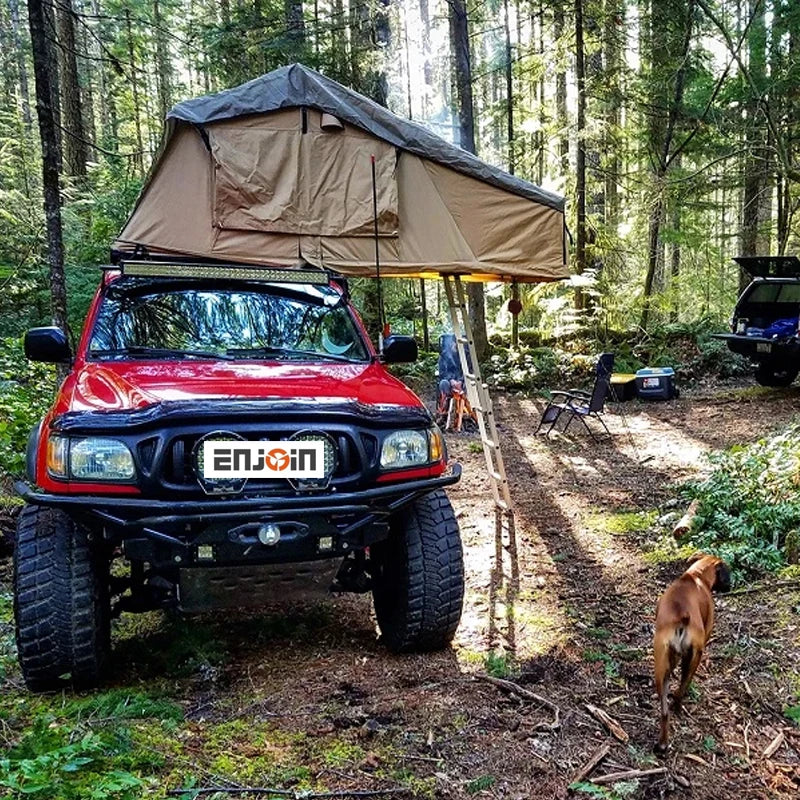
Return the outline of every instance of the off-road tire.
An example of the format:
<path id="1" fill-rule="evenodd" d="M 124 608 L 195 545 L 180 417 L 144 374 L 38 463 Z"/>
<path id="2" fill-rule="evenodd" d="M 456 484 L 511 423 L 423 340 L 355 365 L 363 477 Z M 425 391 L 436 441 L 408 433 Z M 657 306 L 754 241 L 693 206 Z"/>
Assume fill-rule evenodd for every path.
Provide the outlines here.
<path id="1" fill-rule="evenodd" d="M 451 641 L 461 618 L 464 589 L 463 555 L 459 529 L 450 501 L 443 490 L 438 490 L 420 498 L 393 515 L 389 539 L 371 547 L 372 588 L 375 611 L 383 642 L 394 652 L 442 650 Z"/>
<path id="2" fill-rule="evenodd" d="M 791 385 L 798 375 L 798 368 L 789 366 L 779 366 L 774 363 L 768 362 L 760 362 L 757 366 L 755 376 L 757 383 L 766 387 L 787 387 Z"/>
<path id="3" fill-rule="evenodd" d="M 21 511 L 18 521 L 14 565 L 14 604 L 18 657 L 26 685 L 33 691 L 48 691 L 70 683 L 79 688 L 94 687 L 102 678 L 110 652 L 109 561 L 91 544 L 89 532 L 60 510 L 28 505 Z"/>

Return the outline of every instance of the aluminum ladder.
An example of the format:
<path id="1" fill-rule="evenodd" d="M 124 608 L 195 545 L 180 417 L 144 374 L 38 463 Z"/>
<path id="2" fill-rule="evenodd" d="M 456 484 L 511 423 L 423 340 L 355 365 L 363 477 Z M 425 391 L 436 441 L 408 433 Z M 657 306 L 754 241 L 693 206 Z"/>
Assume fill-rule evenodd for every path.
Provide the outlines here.
<path id="1" fill-rule="evenodd" d="M 512 513 L 512 503 L 490 395 L 488 389 L 481 376 L 467 304 L 464 286 L 459 276 L 442 275 L 447 299 L 452 328 L 456 338 L 457 348 L 465 383 L 468 400 L 477 417 L 480 438 L 482 444 L 494 500 L 498 511 Z"/>

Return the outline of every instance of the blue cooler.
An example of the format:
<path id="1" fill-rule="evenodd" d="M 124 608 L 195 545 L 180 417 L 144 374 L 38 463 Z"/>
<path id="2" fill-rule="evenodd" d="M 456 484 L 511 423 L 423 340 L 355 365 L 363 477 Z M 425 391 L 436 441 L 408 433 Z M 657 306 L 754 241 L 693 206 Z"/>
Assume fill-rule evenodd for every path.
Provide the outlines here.
<path id="1" fill-rule="evenodd" d="M 675 374 L 673 369 L 669 367 L 646 368 L 636 371 L 636 384 L 638 397 L 644 399 L 669 400 L 677 396 L 678 392 L 675 386 Z"/>

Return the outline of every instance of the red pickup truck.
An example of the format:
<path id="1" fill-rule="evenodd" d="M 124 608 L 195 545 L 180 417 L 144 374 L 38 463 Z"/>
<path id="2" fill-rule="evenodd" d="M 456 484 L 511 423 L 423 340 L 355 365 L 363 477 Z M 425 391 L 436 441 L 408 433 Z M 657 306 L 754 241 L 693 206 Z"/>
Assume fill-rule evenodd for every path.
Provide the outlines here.
<path id="1" fill-rule="evenodd" d="M 460 480 L 460 465 L 448 463 L 443 437 L 422 402 L 383 365 L 416 359 L 417 347 L 410 337 L 390 336 L 377 354 L 349 298 L 345 280 L 316 269 L 278 269 L 177 259 L 157 261 L 135 257 L 105 270 L 74 356 L 60 328 L 33 328 L 24 339 L 28 358 L 71 365 L 50 412 L 30 435 L 26 479 L 16 485 L 26 504 L 19 518 L 15 563 L 15 606 L 19 657 L 26 684 L 33 690 L 47 690 L 67 681 L 86 687 L 102 680 L 110 650 L 110 621 L 115 614 L 175 606 L 190 613 L 227 606 L 260 605 L 294 590 L 371 591 L 382 639 L 394 651 L 440 649 L 451 640 L 461 616 L 464 576 L 459 528 L 444 488 Z"/>

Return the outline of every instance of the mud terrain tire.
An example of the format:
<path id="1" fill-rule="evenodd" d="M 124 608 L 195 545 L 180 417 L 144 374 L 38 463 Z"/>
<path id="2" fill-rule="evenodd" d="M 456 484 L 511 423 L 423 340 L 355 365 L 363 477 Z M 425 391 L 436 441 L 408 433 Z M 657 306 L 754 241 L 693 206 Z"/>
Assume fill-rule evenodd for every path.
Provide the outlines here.
<path id="1" fill-rule="evenodd" d="M 99 555 L 90 542 L 88 530 L 77 524 L 62 511 L 29 505 L 22 510 L 18 519 L 14 566 L 14 604 L 18 657 L 26 685 L 33 691 L 48 691 L 70 683 L 78 687 L 87 688 L 97 685 L 103 675 L 110 652 L 109 561 Z"/>
<path id="2" fill-rule="evenodd" d="M 755 376 L 757 383 L 766 387 L 786 387 L 790 386 L 798 375 L 798 368 L 789 366 L 780 366 L 774 363 L 768 362 L 760 362 L 757 366 Z"/>
<path id="3" fill-rule="evenodd" d="M 459 529 L 450 501 L 443 490 L 438 490 L 420 498 L 396 513 L 392 520 L 389 539 L 371 547 L 373 596 L 376 615 L 383 642 L 394 652 L 441 650 L 451 641 L 461 617 L 464 589 L 464 572 L 462 548 Z"/>

